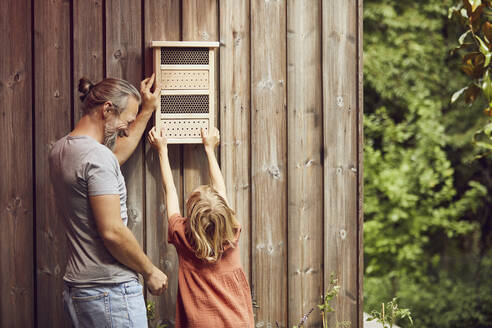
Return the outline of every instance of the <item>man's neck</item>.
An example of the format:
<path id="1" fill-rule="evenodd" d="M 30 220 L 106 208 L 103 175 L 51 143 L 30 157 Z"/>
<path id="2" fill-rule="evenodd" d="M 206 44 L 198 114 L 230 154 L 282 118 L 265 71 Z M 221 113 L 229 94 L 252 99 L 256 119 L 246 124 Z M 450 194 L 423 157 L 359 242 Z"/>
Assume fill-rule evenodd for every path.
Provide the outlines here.
<path id="1" fill-rule="evenodd" d="M 72 136 L 79 136 L 83 135 L 91 137 L 96 140 L 100 143 L 102 143 L 104 139 L 104 123 L 102 120 L 98 120 L 94 115 L 87 114 L 89 115 L 85 115 L 79 120 L 74 129 L 69 135 Z"/>

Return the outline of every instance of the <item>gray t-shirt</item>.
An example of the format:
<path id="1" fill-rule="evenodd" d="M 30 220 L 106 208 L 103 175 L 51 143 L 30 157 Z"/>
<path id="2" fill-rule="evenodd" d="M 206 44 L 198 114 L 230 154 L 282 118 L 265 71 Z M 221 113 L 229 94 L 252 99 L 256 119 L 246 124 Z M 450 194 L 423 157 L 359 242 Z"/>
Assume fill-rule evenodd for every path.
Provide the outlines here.
<path id="1" fill-rule="evenodd" d="M 116 260 L 105 247 L 97 229 L 89 201 L 89 196 L 106 195 L 120 195 L 121 218 L 127 225 L 126 190 L 125 182 L 115 155 L 105 146 L 88 136 L 65 136 L 56 142 L 51 149 L 49 157 L 51 180 L 53 185 L 58 207 L 65 221 L 68 246 L 68 260 L 65 274 L 63 279 L 70 285 L 80 287 L 91 287 L 103 284 L 122 283 L 137 278 L 136 273 Z"/>

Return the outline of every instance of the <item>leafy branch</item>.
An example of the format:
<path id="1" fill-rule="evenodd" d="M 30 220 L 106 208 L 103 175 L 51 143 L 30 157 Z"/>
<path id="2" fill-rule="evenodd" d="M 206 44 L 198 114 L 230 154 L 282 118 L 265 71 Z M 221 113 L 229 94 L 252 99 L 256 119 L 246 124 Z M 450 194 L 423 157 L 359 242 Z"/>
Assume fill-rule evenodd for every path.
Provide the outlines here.
<path id="1" fill-rule="evenodd" d="M 483 113 L 488 116 L 492 116 L 492 83 L 491 79 L 492 41 L 492 4 L 491 0 L 462 0 L 462 3 L 449 9 L 449 18 L 457 20 L 461 26 L 465 29 L 464 33 L 458 38 L 458 46 L 451 51 L 451 55 L 457 52 L 463 52 L 462 63 L 460 69 L 469 77 L 470 81 L 468 85 L 454 93 L 451 98 L 451 102 L 454 103 L 463 95 L 465 102 L 470 105 L 476 101 L 481 93 L 486 99 L 488 104 Z M 476 131 L 473 141 L 478 147 L 490 152 L 492 149 L 492 123 L 490 120 L 483 129 Z"/>

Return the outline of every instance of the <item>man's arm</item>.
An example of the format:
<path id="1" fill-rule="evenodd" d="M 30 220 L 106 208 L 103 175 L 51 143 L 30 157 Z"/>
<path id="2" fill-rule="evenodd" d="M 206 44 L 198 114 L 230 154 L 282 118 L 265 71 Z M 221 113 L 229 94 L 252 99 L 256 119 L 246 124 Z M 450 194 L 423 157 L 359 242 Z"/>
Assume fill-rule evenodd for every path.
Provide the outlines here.
<path id="1" fill-rule="evenodd" d="M 227 204 L 226 186 L 219 166 L 217 160 L 215 156 L 215 150 L 216 146 L 220 143 L 220 134 L 218 129 L 214 128 L 208 135 L 205 135 L 205 131 L 203 129 L 201 130 L 203 142 L 208 161 L 209 169 L 209 173 L 212 186 L 217 191 L 219 195 L 223 197 Z"/>
<path id="2" fill-rule="evenodd" d="M 148 139 L 150 144 L 158 151 L 163 186 L 164 186 L 166 197 L 166 204 L 168 219 L 175 214 L 180 214 L 179 202 L 177 193 L 173 178 L 168 156 L 167 141 L 163 134 L 162 130 L 158 135 L 154 127 L 149 133 Z"/>
<path id="3" fill-rule="evenodd" d="M 144 132 L 148 122 L 156 108 L 157 108 L 161 90 L 158 81 L 156 83 L 154 92 L 151 92 L 151 88 L 154 83 L 155 77 L 155 73 L 151 77 L 147 78 L 141 82 L 140 89 L 142 100 L 141 108 L 134 122 L 130 125 L 129 130 L 128 137 L 119 137 L 117 138 L 115 147 L 113 151 L 121 167 L 124 164 L 132 154 L 138 145 Z"/>
<path id="4" fill-rule="evenodd" d="M 137 241 L 131 232 L 124 224 L 121 218 L 120 209 L 120 199 L 119 195 L 102 195 L 98 196 L 90 196 L 89 199 L 99 233 L 105 246 L 112 255 L 120 262 L 130 268 L 143 275 L 145 281 L 152 294 L 157 295 L 162 294 L 167 287 L 167 277 L 164 273 L 154 266 L 147 256 L 142 251 Z"/>

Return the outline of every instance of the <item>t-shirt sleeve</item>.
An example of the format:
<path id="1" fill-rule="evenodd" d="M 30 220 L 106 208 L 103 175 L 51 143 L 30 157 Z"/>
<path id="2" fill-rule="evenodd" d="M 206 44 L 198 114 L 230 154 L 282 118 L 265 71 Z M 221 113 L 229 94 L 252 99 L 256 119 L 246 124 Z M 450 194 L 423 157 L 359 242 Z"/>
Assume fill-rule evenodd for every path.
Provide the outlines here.
<path id="1" fill-rule="evenodd" d="M 184 218 L 178 213 L 176 213 L 171 216 L 168 221 L 168 243 L 172 244 L 176 246 L 178 241 L 176 237 L 177 227 L 179 224 L 183 222 Z"/>
<path id="2" fill-rule="evenodd" d="M 112 158 L 101 152 L 97 152 L 97 154 L 91 157 L 86 164 L 86 177 L 88 193 L 89 196 L 108 195 L 120 195 L 117 173 L 118 174 L 117 168 Z"/>

